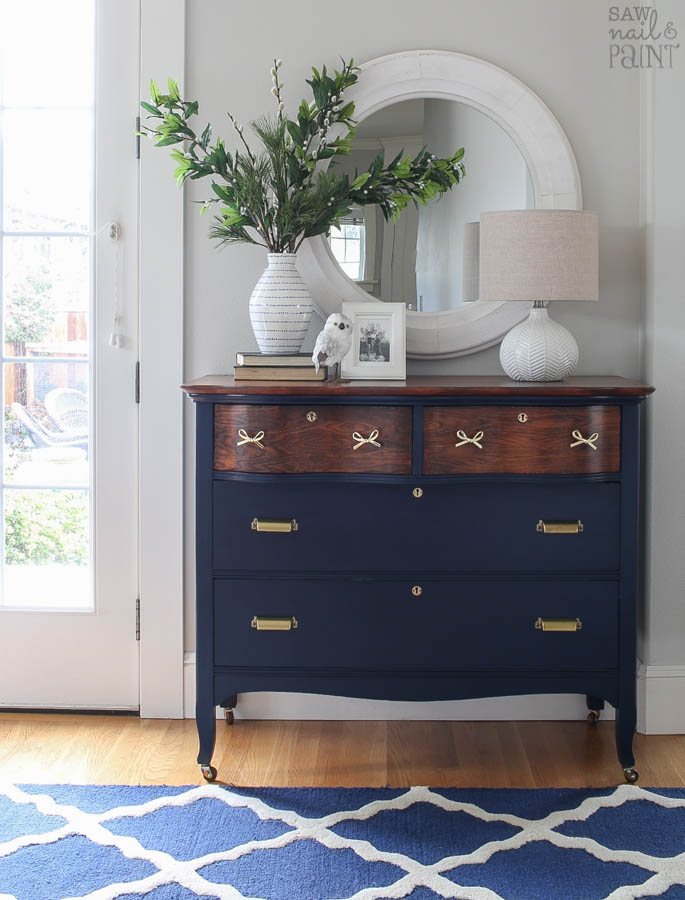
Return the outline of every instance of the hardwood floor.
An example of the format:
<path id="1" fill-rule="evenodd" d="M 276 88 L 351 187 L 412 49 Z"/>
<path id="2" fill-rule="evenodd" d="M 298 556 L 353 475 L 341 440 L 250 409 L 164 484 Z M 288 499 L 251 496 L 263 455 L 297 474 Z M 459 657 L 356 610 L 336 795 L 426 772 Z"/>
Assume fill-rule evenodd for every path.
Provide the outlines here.
<path id="1" fill-rule="evenodd" d="M 217 721 L 217 745 L 213 761 L 219 772 L 219 782 L 250 786 L 406 786 L 413 785 L 508 787 L 607 786 L 622 783 L 622 773 L 615 754 L 611 721 L 592 727 L 580 722 L 343 722 L 241 721 L 231 727 Z M 197 738 L 193 720 L 142 720 L 130 717 L 50 714 L 0 713 L 0 778 L 16 782 L 51 783 L 194 784 L 203 782 L 196 764 Z M 642 786 L 685 787 L 685 736 L 635 736 L 636 765 Z"/>

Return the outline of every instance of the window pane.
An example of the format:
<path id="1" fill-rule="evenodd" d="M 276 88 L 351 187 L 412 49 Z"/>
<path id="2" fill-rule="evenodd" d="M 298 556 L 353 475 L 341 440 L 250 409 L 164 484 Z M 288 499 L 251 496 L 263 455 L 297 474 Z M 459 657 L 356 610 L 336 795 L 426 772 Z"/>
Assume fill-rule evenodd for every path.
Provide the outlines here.
<path id="1" fill-rule="evenodd" d="M 3 279 L 3 311 L 5 355 L 35 357 L 55 356 L 88 357 L 88 322 L 90 287 L 90 242 L 88 238 L 41 238 L 17 237 L 4 240 Z"/>
<path id="2" fill-rule="evenodd" d="M 342 262 L 340 265 L 342 269 L 351 279 L 355 280 L 359 280 L 359 263 L 346 262 Z"/>
<path id="3" fill-rule="evenodd" d="M 92 178 L 92 123 L 90 110 L 7 110 L 4 114 L 4 169 L 3 176 L 4 228 L 8 231 L 89 231 L 90 213 Z"/>
<path id="4" fill-rule="evenodd" d="M 345 240 L 340 238 L 334 238 L 332 237 L 330 241 L 331 249 L 335 258 L 339 262 L 343 262 L 345 259 Z"/>
<path id="5" fill-rule="evenodd" d="M 88 493 L 84 491 L 13 490 L 7 488 L 4 493 L 5 567 L 3 605 L 22 608 L 89 608 L 91 604 L 90 572 L 89 513 Z"/>
<path id="6" fill-rule="evenodd" d="M 93 39 L 94 19 L 93 0 L 0 0 L 0 55 L 4 64 L 4 102 L 5 106 L 90 105 L 93 101 Z"/>
<path id="7" fill-rule="evenodd" d="M 4 436 L 5 482 L 26 486 L 62 486 L 87 487 L 89 483 L 88 449 L 89 445 L 89 412 L 88 389 L 89 368 L 86 362 L 52 363 L 5 363 L 4 376 L 5 431 Z"/>
<path id="8" fill-rule="evenodd" d="M 348 224 L 344 226 L 345 230 L 345 235 L 348 239 L 359 240 L 360 234 L 360 230 L 358 225 L 350 225 Z"/>
<path id="9" fill-rule="evenodd" d="M 346 261 L 359 263 L 360 257 L 360 241 L 358 240 L 348 240 L 346 250 Z"/>

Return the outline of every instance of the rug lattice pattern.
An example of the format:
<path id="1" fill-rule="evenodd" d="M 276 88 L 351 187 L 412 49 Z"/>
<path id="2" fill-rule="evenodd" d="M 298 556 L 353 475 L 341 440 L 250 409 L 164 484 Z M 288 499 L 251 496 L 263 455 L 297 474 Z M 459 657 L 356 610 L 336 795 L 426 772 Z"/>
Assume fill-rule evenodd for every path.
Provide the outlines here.
<path id="1" fill-rule="evenodd" d="M 631 900 L 648 896 L 664 900 L 685 900 L 685 790 L 643 790 L 630 784 L 606 790 L 370 789 L 229 789 L 221 787 L 24 786 L 0 785 L 0 900 L 61 900 L 83 896 L 96 900 L 192 900 L 201 897 L 241 900 L 375 900 L 381 898 L 488 900 Z"/>

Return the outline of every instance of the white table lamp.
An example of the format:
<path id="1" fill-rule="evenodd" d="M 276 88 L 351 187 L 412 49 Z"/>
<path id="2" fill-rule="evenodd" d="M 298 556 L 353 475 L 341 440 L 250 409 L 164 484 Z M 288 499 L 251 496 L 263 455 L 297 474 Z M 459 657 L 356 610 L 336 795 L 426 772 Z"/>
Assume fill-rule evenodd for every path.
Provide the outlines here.
<path id="1" fill-rule="evenodd" d="M 505 336 L 500 348 L 500 359 L 503 369 L 510 378 L 521 381 L 560 381 L 574 371 L 578 358 L 577 343 L 569 331 L 549 318 L 546 307 L 549 302 L 575 300 L 598 301 L 598 213 L 572 210 L 537 209 L 482 213 L 480 224 L 479 299 L 483 301 L 533 301 L 533 306 L 527 320 L 514 328 Z"/>

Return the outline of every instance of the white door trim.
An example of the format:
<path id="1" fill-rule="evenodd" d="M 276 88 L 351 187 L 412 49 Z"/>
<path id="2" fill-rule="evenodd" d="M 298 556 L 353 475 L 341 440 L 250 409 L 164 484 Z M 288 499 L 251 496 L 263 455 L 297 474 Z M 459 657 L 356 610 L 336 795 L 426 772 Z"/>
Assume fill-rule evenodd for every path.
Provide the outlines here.
<path id="1" fill-rule="evenodd" d="M 140 412 L 140 712 L 142 717 L 183 718 L 183 396 L 179 386 L 183 380 L 183 195 L 173 180 L 173 164 L 168 155 L 141 139 L 140 180 L 140 357 L 141 371 Z M 185 59 L 185 0 L 141 0 L 141 89 L 145 98 L 151 77 L 163 84 L 168 76 L 183 78 Z"/>

